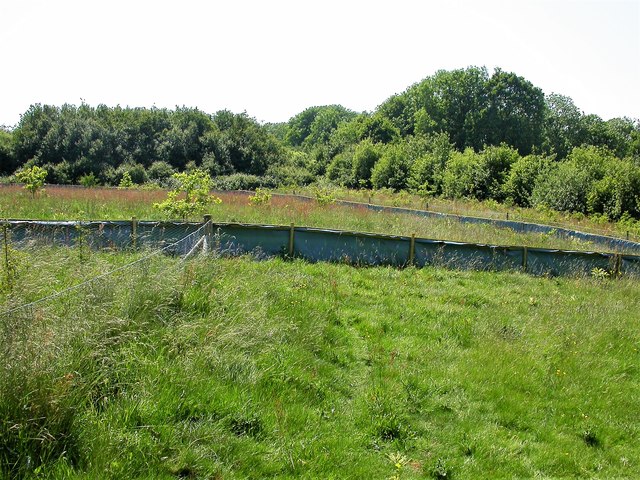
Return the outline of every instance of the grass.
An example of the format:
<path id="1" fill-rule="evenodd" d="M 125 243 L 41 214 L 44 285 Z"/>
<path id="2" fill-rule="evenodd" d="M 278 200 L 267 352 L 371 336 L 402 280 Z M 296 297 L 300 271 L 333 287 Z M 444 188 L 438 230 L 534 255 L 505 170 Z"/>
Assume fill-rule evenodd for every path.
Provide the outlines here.
<path id="1" fill-rule="evenodd" d="M 212 208 L 213 222 L 265 223 L 287 225 L 291 223 L 301 226 L 330 228 L 408 236 L 415 233 L 418 237 L 474 243 L 506 245 L 525 245 L 533 247 L 574 250 L 602 250 L 590 243 L 573 238 L 561 238 L 551 234 L 521 234 L 512 230 L 485 225 L 462 224 L 452 219 L 428 219 L 406 214 L 394 214 L 374 212 L 364 207 L 353 208 L 336 205 L 321 206 L 314 202 L 278 197 L 273 197 L 269 205 L 250 206 L 247 195 L 232 192 L 219 194 L 223 203 Z M 165 192 L 158 190 L 131 190 L 71 188 L 49 187 L 45 193 L 34 200 L 15 186 L 0 187 L 0 218 L 23 218 L 49 220 L 88 220 L 127 219 L 134 216 L 140 219 L 159 219 L 159 212 L 151 206 L 165 197 Z"/>
<path id="2" fill-rule="evenodd" d="M 405 192 L 394 192 L 390 189 L 374 190 L 356 190 L 334 187 L 330 193 L 337 199 L 388 206 L 403 207 L 458 215 L 475 216 L 484 218 L 503 219 L 536 223 L 610 236 L 625 238 L 635 241 L 640 241 L 640 223 L 611 222 L 601 216 L 589 216 L 579 213 L 558 212 L 547 208 L 527 208 L 500 203 L 492 200 L 481 201 L 473 199 L 450 199 L 434 197 L 425 198 L 418 195 Z M 311 197 L 315 196 L 314 187 L 294 187 L 279 190 L 288 193 L 294 193 L 306 195 Z"/>
<path id="3" fill-rule="evenodd" d="M 438 269 L 353 268 L 335 264 L 309 264 L 299 261 L 201 258 L 181 264 L 180 259 L 158 256 L 128 271 L 4 320 L 1 327 L 0 360 L 0 476 L 19 478 L 470 478 L 541 477 L 637 478 L 640 474 L 639 369 L 640 334 L 637 329 L 640 285 L 629 280 L 545 279 L 514 273 L 457 272 Z M 23 251 L 14 286 L 0 297 L 5 306 L 28 301 L 137 258 L 142 254 L 85 253 L 62 248 Z"/>

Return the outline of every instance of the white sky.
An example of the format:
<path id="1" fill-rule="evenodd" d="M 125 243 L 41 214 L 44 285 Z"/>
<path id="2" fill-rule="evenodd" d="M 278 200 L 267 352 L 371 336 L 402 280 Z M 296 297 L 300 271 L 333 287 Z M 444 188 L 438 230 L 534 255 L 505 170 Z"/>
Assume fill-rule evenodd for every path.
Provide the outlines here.
<path id="1" fill-rule="evenodd" d="M 263 122 L 285 121 L 309 106 L 338 103 L 356 111 L 373 110 L 387 98 L 437 71 L 475 65 L 515 72 L 544 90 L 570 96 L 585 113 L 595 113 L 606 119 L 619 116 L 640 117 L 640 0 L 510 0 L 369 1 L 351 0 L 210 0 L 0 0 L 0 125 L 14 125 L 32 103 L 110 105 L 158 107 L 191 106 L 212 113 L 225 108 L 235 112 L 243 111 Z"/>

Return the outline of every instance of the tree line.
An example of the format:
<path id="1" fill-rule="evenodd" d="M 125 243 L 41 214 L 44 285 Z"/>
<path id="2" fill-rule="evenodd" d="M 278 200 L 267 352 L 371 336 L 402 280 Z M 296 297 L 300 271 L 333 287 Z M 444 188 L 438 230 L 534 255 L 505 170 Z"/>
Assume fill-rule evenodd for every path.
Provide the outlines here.
<path id="1" fill-rule="evenodd" d="M 628 215 L 640 218 L 640 123 L 628 118 L 616 118 L 606 121 L 597 116 L 584 114 L 569 97 L 556 94 L 547 95 L 523 77 L 497 69 L 490 74 L 486 68 L 473 67 L 449 71 L 441 70 L 384 101 L 374 112 L 354 112 L 340 105 L 312 106 L 283 123 L 261 124 L 246 114 L 222 110 L 211 115 L 194 108 L 163 109 L 110 107 L 32 105 L 13 129 L 0 129 L 0 173 L 9 175 L 25 167 L 40 166 L 47 171 L 47 182 L 117 185 L 125 177 L 139 184 L 147 182 L 166 184 L 175 172 L 201 169 L 213 175 L 219 188 L 255 188 L 260 186 L 303 185 L 323 180 L 355 188 L 390 188 L 453 198 L 466 197 L 608 216 L 612 220 Z"/>

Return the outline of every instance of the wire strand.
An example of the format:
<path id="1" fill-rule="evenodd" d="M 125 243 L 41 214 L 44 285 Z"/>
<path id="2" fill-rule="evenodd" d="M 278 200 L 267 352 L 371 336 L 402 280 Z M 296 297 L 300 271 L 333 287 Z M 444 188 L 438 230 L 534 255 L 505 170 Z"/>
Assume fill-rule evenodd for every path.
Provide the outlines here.
<path id="1" fill-rule="evenodd" d="M 0 313 L 0 316 L 6 316 L 14 312 L 32 307 L 39 304 L 56 298 L 99 280 L 119 272 L 125 270 L 156 256 L 168 250 L 193 236 L 200 233 L 210 222 L 208 221 L 195 231 L 187 235 L 181 239 L 151 253 L 141 258 L 120 267 L 104 273 L 80 283 L 33 301 L 13 308 Z M 201 240 L 195 245 L 200 244 Z M 195 249 L 195 247 L 191 251 L 188 255 Z"/>

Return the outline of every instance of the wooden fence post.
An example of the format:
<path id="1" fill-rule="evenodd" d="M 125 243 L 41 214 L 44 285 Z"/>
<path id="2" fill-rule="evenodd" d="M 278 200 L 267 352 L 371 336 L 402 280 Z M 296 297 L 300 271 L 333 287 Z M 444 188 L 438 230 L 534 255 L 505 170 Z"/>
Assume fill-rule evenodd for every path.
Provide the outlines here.
<path id="1" fill-rule="evenodd" d="M 136 217 L 134 215 L 131 220 L 131 227 L 132 229 L 131 234 L 131 238 L 132 246 L 133 250 L 136 250 L 137 244 L 137 231 L 138 221 Z"/>
<path id="2" fill-rule="evenodd" d="M 409 266 L 413 266 L 414 265 L 415 253 L 415 243 L 416 235 L 414 232 L 411 237 L 410 242 L 409 260 L 408 262 Z"/>
<path id="3" fill-rule="evenodd" d="M 295 228 L 294 223 L 290 223 L 289 239 L 288 250 L 288 254 L 290 258 L 293 258 L 294 250 L 294 242 Z"/>
<path id="4" fill-rule="evenodd" d="M 4 256 L 3 254 L 4 260 L 5 271 L 7 278 L 7 284 L 10 285 L 10 268 L 9 261 L 8 238 L 8 225 L 5 223 L 3 223 L 3 244 Z"/>

